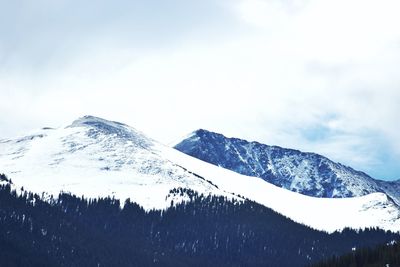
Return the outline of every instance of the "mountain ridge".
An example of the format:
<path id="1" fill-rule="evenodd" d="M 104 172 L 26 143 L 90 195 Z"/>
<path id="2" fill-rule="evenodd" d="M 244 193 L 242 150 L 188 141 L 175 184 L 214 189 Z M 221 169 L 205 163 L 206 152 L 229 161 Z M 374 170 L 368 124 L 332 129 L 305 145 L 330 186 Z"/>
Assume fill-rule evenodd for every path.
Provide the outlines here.
<path id="1" fill-rule="evenodd" d="M 386 181 L 375 179 L 364 172 L 356 170 L 343 164 L 335 162 L 324 156 L 311 152 L 303 152 L 299 150 L 267 145 L 256 141 L 252 142 L 237 138 L 228 138 L 221 134 L 202 129 L 193 132 L 185 139 L 173 146 L 178 150 L 189 155 L 215 165 L 223 167 L 245 175 L 255 176 L 273 184 L 295 192 L 317 197 L 349 197 L 360 196 L 375 192 L 383 192 L 395 199 L 396 203 L 400 205 L 400 195 L 396 189 L 400 187 L 400 181 Z"/>

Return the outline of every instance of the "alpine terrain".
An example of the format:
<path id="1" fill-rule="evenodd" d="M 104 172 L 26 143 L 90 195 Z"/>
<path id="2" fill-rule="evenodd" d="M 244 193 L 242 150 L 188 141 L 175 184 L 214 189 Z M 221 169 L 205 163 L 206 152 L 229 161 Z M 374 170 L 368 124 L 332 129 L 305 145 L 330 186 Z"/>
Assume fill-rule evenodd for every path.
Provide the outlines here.
<path id="1" fill-rule="evenodd" d="M 228 138 L 221 134 L 201 129 L 194 132 L 175 146 L 176 149 L 191 156 L 238 173 L 261 178 L 266 181 L 280 187 L 309 196 L 328 198 L 342 198 L 366 195 L 377 192 L 383 192 L 399 205 L 400 201 L 400 181 L 385 181 L 374 179 L 366 174 L 339 163 L 334 162 L 323 156 L 313 153 L 308 153 L 276 146 L 271 146 L 255 142 L 249 142 L 245 140 L 234 138 Z"/>
<path id="2" fill-rule="evenodd" d="M 86 116 L 76 120 L 70 124 L 56 129 L 47 127 L 21 137 L 0 140 L 0 265 L 9 266 L 307 266 L 363 248 L 370 248 L 400 239 L 400 211 L 395 201 L 388 195 L 390 191 L 376 192 L 355 197 L 331 198 L 308 196 L 276 186 L 257 177 L 252 173 L 245 175 L 202 161 L 159 143 L 127 125 L 91 116 Z M 213 158 L 212 150 L 205 147 L 205 151 Z M 289 171 L 291 167 L 290 161 L 286 161 Z"/>
<path id="3" fill-rule="evenodd" d="M 136 202 L 147 210 L 168 208 L 173 200 L 175 205 L 188 199 L 185 195 L 171 194 L 171 190 L 178 188 L 185 188 L 193 190 L 199 194 L 221 196 L 234 201 L 251 200 L 312 228 L 331 232 L 349 227 L 354 228 L 378 227 L 387 230 L 400 231 L 400 213 L 394 193 L 379 186 L 379 182 L 370 178 L 366 175 L 317 155 L 242 141 L 237 139 L 228 139 L 220 135 L 200 130 L 176 147 L 180 150 L 222 167 L 210 164 L 163 145 L 147 137 L 140 132 L 124 124 L 90 116 L 85 116 L 64 127 L 56 129 L 46 128 L 22 137 L 0 140 L 0 171 L 8 176 L 17 190 L 25 189 L 43 196 L 44 199 L 56 196 L 61 192 L 68 193 L 87 198 L 109 197 Z M 308 196 L 284 189 L 287 188 L 317 197 Z M 324 196 L 332 197 L 358 196 L 350 198 L 320 198 Z M 280 188 L 257 177 L 262 177 L 266 180 L 286 188 Z"/>

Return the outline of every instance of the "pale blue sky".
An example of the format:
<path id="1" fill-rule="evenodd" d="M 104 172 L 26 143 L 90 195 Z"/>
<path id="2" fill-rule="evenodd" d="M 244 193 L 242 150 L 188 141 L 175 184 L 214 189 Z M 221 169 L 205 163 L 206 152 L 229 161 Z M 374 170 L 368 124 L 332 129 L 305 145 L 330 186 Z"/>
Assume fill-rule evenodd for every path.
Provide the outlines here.
<path id="1" fill-rule="evenodd" d="M 338 0 L 334 1 L 312 0 L 221 0 L 189 1 L 185 0 L 113 1 L 72 1 L 68 0 L 0 1 L 0 138 L 10 137 L 37 128 L 63 125 L 80 116 L 90 114 L 126 123 L 165 143 L 173 142 L 196 128 L 205 128 L 233 136 L 275 145 L 316 152 L 382 179 L 400 179 L 400 125 L 398 118 L 400 111 L 400 15 L 400 3 L 396 0 Z"/>

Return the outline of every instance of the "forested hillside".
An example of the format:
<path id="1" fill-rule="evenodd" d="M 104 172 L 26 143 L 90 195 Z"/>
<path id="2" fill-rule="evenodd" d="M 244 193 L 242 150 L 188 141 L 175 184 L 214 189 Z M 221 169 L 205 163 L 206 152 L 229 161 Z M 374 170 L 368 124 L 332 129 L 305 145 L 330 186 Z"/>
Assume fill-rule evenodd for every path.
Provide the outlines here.
<path id="1" fill-rule="evenodd" d="M 171 207 L 165 211 L 155 210 L 147 212 L 138 205 L 127 200 L 123 205 L 117 200 L 112 198 L 90 199 L 63 194 L 43 201 L 40 196 L 24 191 L 18 194 L 12 190 L 10 184 L 0 186 L 0 266 L 7 266 L 302 266 L 351 251 L 353 247 L 373 246 L 399 238 L 397 234 L 372 229 L 358 232 L 350 230 L 332 234 L 316 231 L 292 221 L 259 204 L 249 201 L 239 202 L 220 197 L 199 195 L 192 190 L 184 189 L 172 189 L 171 193 L 191 200 L 180 204 L 171 203 Z"/>
<path id="2" fill-rule="evenodd" d="M 400 266 L 400 247 L 399 243 L 395 242 L 390 242 L 390 243 L 378 246 L 374 248 L 363 248 L 339 257 L 334 257 L 330 259 L 314 265 L 314 267 L 336 267 L 343 266 L 366 267 L 378 267 L 382 266 L 389 267 L 396 267 Z"/>

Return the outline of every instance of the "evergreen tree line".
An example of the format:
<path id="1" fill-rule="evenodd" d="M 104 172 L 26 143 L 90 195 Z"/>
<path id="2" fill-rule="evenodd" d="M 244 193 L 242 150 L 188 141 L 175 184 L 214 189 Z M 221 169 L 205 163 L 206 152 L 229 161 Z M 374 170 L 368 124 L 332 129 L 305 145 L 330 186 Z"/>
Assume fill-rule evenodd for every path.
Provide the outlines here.
<path id="1" fill-rule="evenodd" d="M 336 256 L 324 261 L 314 265 L 314 267 L 338 267 L 342 266 L 357 267 L 400 267 L 400 244 L 396 242 L 377 246 L 378 247 L 373 248 L 363 248 L 339 257 Z"/>
<path id="2" fill-rule="evenodd" d="M 12 190 L 9 184 L 0 185 L 0 266 L 237 266 L 304 266 L 348 252 L 354 247 L 371 247 L 399 238 L 398 234 L 372 229 L 361 231 L 346 230 L 329 234 L 315 230 L 294 222 L 270 209 L 251 201 L 238 202 L 221 197 L 200 195 L 189 189 L 173 189 L 170 194 L 186 196 L 191 200 L 173 206 L 163 211 L 158 210 L 146 211 L 140 206 L 127 199 L 122 206 L 119 200 L 111 198 L 88 199 L 67 194 L 61 194 L 57 197 L 44 201 L 39 195 L 24 191 L 18 194 Z"/>

